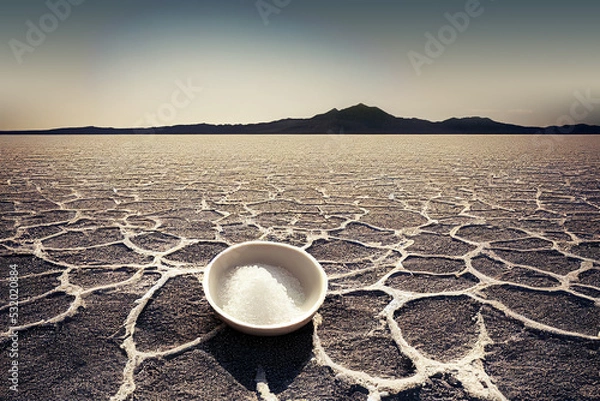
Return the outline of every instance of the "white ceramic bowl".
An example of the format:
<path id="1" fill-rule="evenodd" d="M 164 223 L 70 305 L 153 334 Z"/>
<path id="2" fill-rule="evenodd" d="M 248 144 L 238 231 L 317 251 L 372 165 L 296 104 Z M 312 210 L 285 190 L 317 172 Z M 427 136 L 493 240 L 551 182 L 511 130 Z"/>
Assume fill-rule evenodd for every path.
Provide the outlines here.
<path id="1" fill-rule="evenodd" d="M 268 336 L 283 335 L 294 331 L 302 327 L 310 321 L 324 301 L 328 285 L 327 276 L 322 267 L 315 258 L 300 248 L 286 244 L 262 241 L 252 241 L 231 246 L 219 254 L 209 263 L 204 272 L 203 285 L 206 298 L 212 307 L 225 323 L 237 330 L 251 335 Z M 262 325 L 247 323 L 232 316 L 223 310 L 223 304 L 219 296 L 219 291 L 224 276 L 232 269 L 239 266 L 252 265 L 258 264 L 275 266 L 285 269 L 299 281 L 303 288 L 305 295 L 305 303 L 299 306 L 303 313 L 292 321 L 280 324 Z"/>

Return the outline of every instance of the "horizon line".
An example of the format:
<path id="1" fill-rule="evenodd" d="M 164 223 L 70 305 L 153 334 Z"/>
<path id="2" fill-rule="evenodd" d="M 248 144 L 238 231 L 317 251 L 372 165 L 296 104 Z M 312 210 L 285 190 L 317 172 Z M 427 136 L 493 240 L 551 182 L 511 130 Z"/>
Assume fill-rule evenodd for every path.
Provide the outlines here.
<path id="1" fill-rule="evenodd" d="M 577 123 L 573 125 L 548 125 L 544 126 L 522 125 L 516 123 L 499 121 L 493 119 L 482 115 L 456 116 L 447 118 L 443 120 L 430 120 L 418 117 L 400 117 L 389 113 L 377 106 L 370 106 L 362 102 L 345 108 L 333 108 L 325 112 L 320 113 L 307 117 L 284 117 L 279 119 L 268 121 L 261 121 L 245 123 L 236 122 L 218 123 L 200 122 L 158 126 L 150 126 L 146 127 L 138 126 L 123 127 L 111 126 L 83 125 L 85 126 L 61 126 L 48 128 L 12 129 L 0 129 L 0 133 L 17 133 L 44 132 L 65 130 L 88 129 L 115 130 L 132 131 L 146 131 L 158 129 L 166 129 L 180 127 L 190 127 L 204 125 L 219 127 L 245 127 L 249 126 L 274 123 L 289 120 L 296 120 L 300 121 L 307 120 L 333 112 L 341 112 L 355 108 L 362 107 L 380 111 L 397 119 L 404 120 L 416 120 L 428 123 L 438 124 L 445 123 L 452 120 L 472 120 L 476 119 L 487 120 L 494 123 L 529 129 L 546 129 L 558 127 L 577 126 L 600 127 L 599 125 L 584 123 Z"/>

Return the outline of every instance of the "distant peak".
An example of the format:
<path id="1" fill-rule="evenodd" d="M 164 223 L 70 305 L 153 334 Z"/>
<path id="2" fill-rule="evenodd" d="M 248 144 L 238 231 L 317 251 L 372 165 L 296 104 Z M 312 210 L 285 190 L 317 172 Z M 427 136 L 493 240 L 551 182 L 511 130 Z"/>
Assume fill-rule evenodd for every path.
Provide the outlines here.
<path id="1" fill-rule="evenodd" d="M 488 123 L 496 123 L 496 121 L 486 117 L 475 116 L 471 116 L 469 117 L 461 117 L 459 118 L 455 117 L 445 120 L 444 122 L 448 123 L 465 122 Z"/>
<path id="2" fill-rule="evenodd" d="M 377 107 L 368 106 L 362 103 L 356 105 L 342 110 L 338 114 L 345 116 L 351 116 L 358 119 L 372 120 L 373 119 L 384 119 L 395 118 L 395 117 Z"/>
<path id="3" fill-rule="evenodd" d="M 340 113 L 343 114 L 361 112 L 372 112 L 389 114 L 377 107 L 368 106 L 363 103 L 360 103 L 355 105 L 347 107 L 342 109 L 334 108 L 323 114 L 324 115 L 336 114 Z"/>
<path id="4" fill-rule="evenodd" d="M 359 104 L 352 106 L 349 107 L 341 111 L 350 110 L 380 110 L 380 109 L 376 107 L 372 107 L 364 104 L 365 103 L 359 103 Z"/>

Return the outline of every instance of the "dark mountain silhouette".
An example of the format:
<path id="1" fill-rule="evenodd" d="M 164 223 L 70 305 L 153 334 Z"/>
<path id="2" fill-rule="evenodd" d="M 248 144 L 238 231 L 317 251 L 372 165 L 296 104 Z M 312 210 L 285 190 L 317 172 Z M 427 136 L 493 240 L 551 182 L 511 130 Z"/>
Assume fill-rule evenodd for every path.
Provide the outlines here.
<path id="1" fill-rule="evenodd" d="M 600 127 L 583 124 L 559 127 L 527 127 L 497 122 L 487 118 L 476 117 L 462 118 L 453 118 L 440 122 L 433 122 L 415 118 L 407 119 L 393 116 L 376 107 L 370 107 L 363 104 L 359 104 L 342 110 L 334 109 L 307 119 L 286 119 L 270 122 L 250 124 L 224 125 L 199 124 L 149 128 L 104 128 L 94 127 L 66 128 L 42 131 L 28 131 L 0 132 L 4 134 L 600 134 Z"/>

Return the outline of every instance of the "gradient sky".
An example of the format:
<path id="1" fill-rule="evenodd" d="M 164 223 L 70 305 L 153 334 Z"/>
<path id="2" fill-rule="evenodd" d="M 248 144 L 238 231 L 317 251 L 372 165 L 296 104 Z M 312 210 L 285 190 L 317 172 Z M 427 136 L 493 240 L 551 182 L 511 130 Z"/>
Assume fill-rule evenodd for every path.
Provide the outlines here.
<path id="1" fill-rule="evenodd" d="M 484 116 L 503 122 L 543 126 L 554 125 L 569 115 L 573 121 L 600 124 L 600 2 L 596 0 L 481 0 L 477 17 L 471 17 L 463 32 L 448 30 L 445 14 L 465 13 L 469 1 L 461 0 L 261 0 L 275 9 L 264 21 L 255 0 L 102 1 L 98 0 L 3 0 L 0 4 L 0 130 L 85 126 L 124 127 L 200 123 L 249 123 L 291 117 L 305 117 L 363 102 L 401 117 L 414 117 L 437 121 L 453 117 Z M 442 55 L 427 50 L 427 32 L 437 37 L 441 28 L 447 35 Z M 426 56 L 433 55 L 417 74 L 408 53 Z M 43 40 L 31 32 L 33 27 L 49 31 Z M 62 18 L 52 17 L 51 4 L 57 4 Z"/>

